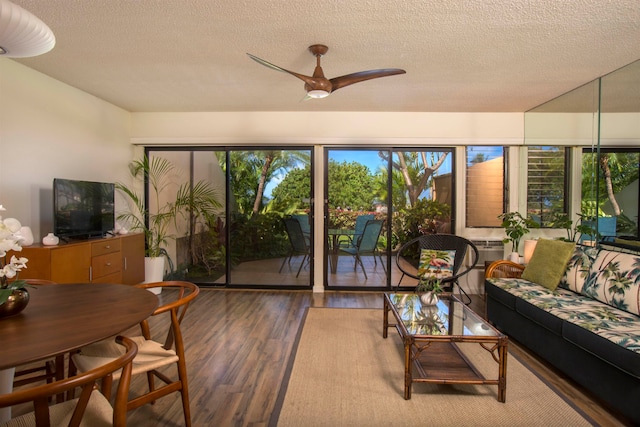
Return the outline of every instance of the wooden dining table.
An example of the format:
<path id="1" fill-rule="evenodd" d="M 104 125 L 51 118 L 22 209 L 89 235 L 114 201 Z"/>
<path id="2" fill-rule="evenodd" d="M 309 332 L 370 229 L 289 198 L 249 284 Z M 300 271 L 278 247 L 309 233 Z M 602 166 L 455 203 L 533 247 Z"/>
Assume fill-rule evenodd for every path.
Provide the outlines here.
<path id="1" fill-rule="evenodd" d="M 149 291 L 132 286 L 115 284 L 84 283 L 37 286 L 29 288 L 30 300 L 28 305 L 20 314 L 0 320 L 0 370 L 66 353 L 92 343 L 115 335 L 137 324 L 151 315 L 158 305 L 158 297 Z"/>
<path id="2" fill-rule="evenodd" d="M 19 314 L 11 317 L 0 319 L 0 370 L 10 370 L 17 366 L 67 353 L 87 345 L 116 335 L 139 323 L 151 315 L 158 305 L 158 297 L 149 291 L 128 285 L 91 283 L 36 286 L 29 288 L 30 300 L 28 306 Z"/>

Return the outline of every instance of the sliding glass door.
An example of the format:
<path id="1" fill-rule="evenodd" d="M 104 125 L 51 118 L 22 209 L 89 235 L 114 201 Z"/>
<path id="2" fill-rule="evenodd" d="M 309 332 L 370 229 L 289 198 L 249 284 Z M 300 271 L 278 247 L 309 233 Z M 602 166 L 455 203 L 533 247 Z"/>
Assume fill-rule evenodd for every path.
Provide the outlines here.
<path id="1" fill-rule="evenodd" d="M 404 243 L 422 234 L 433 233 L 452 233 L 452 203 L 454 199 L 453 164 L 453 151 L 449 149 L 433 148 L 415 151 L 403 148 L 351 149 L 327 148 L 325 152 L 326 166 L 325 231 L 326 287 L 340 289 L 387 288 L 398 283 L 400 277 L 395 267 L 395 251 Z"/>
<path id="2" fill-rule="evenodd" d="M 276 288 L 281 287 L 311 287 L 313 248 L 311 209 L 311 149 L 261 149 L 228 150 L 226 168 L 229 192 L 228 209 L 230 222 L 228 251 L 230 263 L 228 285 Z"/>
<path id="3" fill-rule="evenodd" d="M 279 148 L 242 149 L 208 148 L 146 149 L 149 157 L 164 157 L 175 166 L 162 190 L 163 201 L 148 200 L 149 209 L 154 213 L 176 198 L 176 190 L 184 184 L 195 192 L 202 183 L 214 188 L 218 206 L 206 215 L 196 215 L 192 212 L 180 216 L 167 232 L 171 238 L 166 241 L 166 278 L 190 280 L 200 285 L 277 288 L 311 288 L 313 262 L 311 158 L 312 149 L 308 148 L 285 149 Z M 291 219 L 295 219 L 301 233 L 290 230 Z"/>

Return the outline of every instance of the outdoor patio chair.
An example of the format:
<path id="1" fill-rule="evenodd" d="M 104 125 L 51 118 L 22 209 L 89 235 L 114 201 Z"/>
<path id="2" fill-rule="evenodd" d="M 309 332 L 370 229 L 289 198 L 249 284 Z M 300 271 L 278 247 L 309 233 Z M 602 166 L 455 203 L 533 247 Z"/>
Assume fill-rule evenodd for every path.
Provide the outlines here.
<path id="1" fill-rule="evenodd" d="M 357 215 L 356 219 L 353 236 L 348 236 L 348 245 L 346 246 L 355 247 L 358 238 L 363 234 L 365 227 L 368 221 L 376 219 L 373 214 L 365 214 L 363 215 Z"/>
<path id="2" fill-rule="evenodd" d="M 420 236 L 409 241 L 400 247 L 396 256 L 396 265 L 402 274 L 397 285 L 399 287 L 404 277 L 408 276 L 416 280 L 420 280 L 418 273 L 418 268 L 421 250 L 426 249 L 449 251 L 455 251 L 454 259 L 452 267 L 452 275 L 442 279 L 444 290 L 451 292 L 456 284 L 460 292 L 460 296 L 464 295 L 470 302 L 470 299 L 459 283 L 459 278 L 467 274 L 475 268 L 479 258 L 479 253 L 477 247 L 470 241 L 463 237 L 450 234 L 430 234 Z"/>
<path id="3" fill-rule="evenodd" d="M 373 255 L 375 265 L 377 265 L 376 255 L 380 258 L 383 269 L 386 275 L 386 269 L 380 253 L 377 247 L 378 240 L 381 233 L 384 221 L 382 220 L 368 220 L 366 223 L 361 235 L 356 237 L 354 235 L 355 242 L 352 246 L 340 247 L 340 251 L 347 252 L 355 257 L 354 270 L 355 271 L 359 263 L 366 279 L 368 279 L 361 257 L 364 255 Z"/>
<path id="4" fill-rule="evenodd" d="M 288 260 L 289 266 L 293 256 L 303 255 L 303 258 L 296 275 L 298 277 L 305 263 L 310 258 L 310 248 L 308 244 L 299 221 L 294 218 L 285 218 L 284 221 L 285 228 L 291 245 L 290 253 L 283 259 L 279 272 L 281 272 L 285 264 Z"/>

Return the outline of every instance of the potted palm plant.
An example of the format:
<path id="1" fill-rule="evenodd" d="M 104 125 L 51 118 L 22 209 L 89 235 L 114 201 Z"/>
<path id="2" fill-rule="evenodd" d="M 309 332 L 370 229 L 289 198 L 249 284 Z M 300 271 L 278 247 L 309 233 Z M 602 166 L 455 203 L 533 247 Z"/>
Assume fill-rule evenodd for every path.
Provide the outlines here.
<path id="1" fill-rule="evenodd" d="M 129 225 L 130 230 L 143 232 L 145 236 L 145 283 L 162 281 L 164 277 L 164 264 L 166 253 L 165 248 L 169 240 L 175 238 L 174 231 L 177 227 L 179 219 L 186 221 L 200 218 L 209 219 L 213 218 L 221 204 L 218 200 L 218 193 L 208 182 L 200 181 L 193 184 L 186 182 L 179 184 L 175 182 L 179 174 L 175 166 L 168 160 L 162 157 L 155 156 L 150 159 L 146 155 L 140 160 L 136 160 L 129 165 L 130 172 L 134 180 L 147 180 L 149 191 L 148 198 L 150 206 L 146 205 L 144 197 L 134 189 L 122 183 L 116 183 L 116 189 L 126 195 L 129 200 L 129 211 L 118 215 L 117 219 Z M 171 186 L 177 186 L 174 199 L 168 195 Z"/>

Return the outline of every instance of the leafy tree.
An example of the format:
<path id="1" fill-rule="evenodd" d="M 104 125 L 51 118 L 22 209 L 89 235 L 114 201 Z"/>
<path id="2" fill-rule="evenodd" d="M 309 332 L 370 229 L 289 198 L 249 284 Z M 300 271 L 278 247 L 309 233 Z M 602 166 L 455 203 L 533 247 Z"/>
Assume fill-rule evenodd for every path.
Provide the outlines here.
<path id="1" fill-rule="evenodd" d="M 251 212 L 256 196 L 259 173 L 260 168 L 259 159 L 247 152 L 231 151 L 229 154 L 229 163 L 221 162 L 224 171 L 230 170 L 230 186 L 235 202 L 235 210 L 242 214 L 247 214 Z"/>
<path id="2" fill-rule="evenodd" d="M 280 206 L 286 206 L 298 209 L 309 209 L 309 204 L 307 200 L 311 197 L 310 191 L 311 187 L 311 178 L 310 165 L 307 165 L 303 168 L 290 170 L 284 178 L 272 191 L 272 202 Z"/>
<path id="3" fill-rule="evenodd" d="M 404 179 L 400 171 L 393 169 L 391 176 L 391 202 L 393 207 L 406 207 L 408 202 Z M 374 177 L 375 187 L 376 189 L 374 193 L 376 199 L 381 201 L 386 204 L 388 199 L 388 182 L 387 178 L 388 176 L 386 167 L 381 167 L 377 174 Z"/>
<path id="4" fill-rule="evenodd" d="M 473 165 L 487 161 L 488 159 L 485 153 L 477 153 L 470 161 L 471 164 Z"/>
<path id="5" fill-rule="evenodd" d="M 365 166 L 355 161 L 349 162 L 338 162 L 334 160 L 329 160 L 328 171 L 328 182 L 329 208 L 333 209 L 340 207 L 344 209 L 365 210 L 371 210 L 373 205 L 374 183 L 374 178 L 369 169 Z"/>
<path id="6" fill-rule="evenodd" d="M 595 177 L 599 174 L 597 193 L 600 195 L 602 204 L 608 198 L 614 210 L 614 215 L 618 216 L 622 214 L 615 195 L 634 181 L 638 179 L 639 175 L 639 154 L 632 152 L 602 152 L 598 162 L 595 161 L 597 154 L 593 153 L 587 153 L 583 156 L 582 181 L 582 189 L 583 199 L 590 201 L 595 201 L 596 194 L 592 185 L 595 181 Z"/>
<path id="7" fill-rule="evenodd" d="M 309 164 L 310 156 L 308 152 L 302 151 L 281 151 L 230 151 L 229 156 L 229 165 L 231 186 L 238 212 L 247 215 L 257 215 L 264 207 L 264 193 L 266 186 L 277 174 L 285 172 L 289 169 L 294 167 L 301 162 Z"/>
<path id="8" fill-rule="evenodd" d="M 253 154 L 261 160 L 261 165 L 256 194 L 252 210 L 252 215 L 258 214 L 261 208 L 266 184 L 278 173 L 293 168 L 301 160 L 309 165 L 310 158 L 307 152 L 295 151 L 288 151 L 278 150 L 276 151 L 260 151 Z"/>

